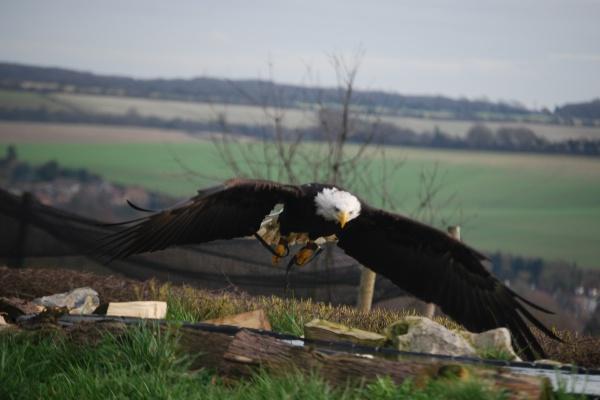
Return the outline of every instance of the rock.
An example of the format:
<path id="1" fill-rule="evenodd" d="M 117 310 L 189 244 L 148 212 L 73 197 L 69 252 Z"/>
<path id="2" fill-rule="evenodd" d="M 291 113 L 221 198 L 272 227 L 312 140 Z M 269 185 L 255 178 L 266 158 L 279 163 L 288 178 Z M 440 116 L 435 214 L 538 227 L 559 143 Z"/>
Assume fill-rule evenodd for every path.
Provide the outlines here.
<path id="1" fill-rule="evenodd" d="M 39 298 L 33 300 L 33 303 L 38 304 L 47 308 L 61 308 L 65 307 L 69 309 L 69 314 L 91 314 L 100 304 L 98 293 L 89 287 L 82 287 L 67 292 Z"/>
<path id="2" fill-rule="evenodd" d="M 257 310 L 216 319 L 207 320 L 201 322 L 217 325 L 228 325 L 246 328 L 260 329 L 270 331 L 272 328 L 269 320 L 263 309 Z"/>
<path id="3" fill-rule="evenodd" d="M 463 332 L 463 336 L 465 336 L 475 348 L 478 354 L 486 358 L 497 358 L 506 359 L 510 361 L 522 361 L 515 352 L 512 346 L 510 331 L 506 328 L 498 328 L 480 333 Z"/>
<path id="4" fill-rule="evenodd" d="M 135 301 L 133 302 L 113 302 L 109 303 L 106 315 L 109 316 L 137 317 L 138 318 L 163 319 L 167 316 L 167 303 L 163 301 Z"/>
<path id="5" fill-rule="evenodd" d="M 393 342 L 395 348 L 402 351 L 408 351 L 457 356 L 468 356 L 473 357 L 477 355 L 476 351 L 470 343 L 462 336 L 425 317 L 410 316 L 403 319 L 389 326 L 386 330 L 387 337 Z"/>
<path id="6" fill-rule="evenodd" d="M 44 309 L 44 307 L 26 300 L 21 299 L 12 297 L 10 298 L 0 297 L 0 313 L 4 313 L 7 319 L 12 322 L 16 321 L 18 317 L 28 314 L 34 314 L 42 312 Z"/>
<path id="7" fill-rule="evenodd" d="M 330 341 L 348 341 L 359 344 L 376 347 L 384 345 L 387 340 L 385 336 L 373 332 L 347 327 L 341 324 L 319 319 L 315 319 L 304 325 L 304 332 L 307 339 Z"/>

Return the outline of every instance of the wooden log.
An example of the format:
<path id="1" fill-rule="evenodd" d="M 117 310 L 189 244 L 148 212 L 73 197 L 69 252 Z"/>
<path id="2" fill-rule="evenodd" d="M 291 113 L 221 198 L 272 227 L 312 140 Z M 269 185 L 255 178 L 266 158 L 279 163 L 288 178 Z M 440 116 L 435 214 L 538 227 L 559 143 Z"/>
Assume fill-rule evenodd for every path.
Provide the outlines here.
<path id="1" fill-rule="evenodd" d="M 209 332 L 188 328 L 178 328 L 179 338 L 181 349 L 195 358 L 191 368 L 211 367 L 217 369 L 225 379 L 244 377 L 254 374 L 260 367 L 277 376 L 295 372 L 311 373 L 316 371 L 331 385 L 344 387 L 349 381 L 366 382 L 372 381 L 379 377 L 388 376 L 395 382 L 399 384 L 409 377 L 419 385 L 426 384 L 428 380 L 455 377 L 459 379 L 477 378 L 490 386 L 507 391 L 509 399 L 550 399 L 551 387 L 547 379 L 512 373 L 502 369 L 484 368 L 474 366 L 468 367 L 454 363 L 429 362 L 424 360 L 410 360 L 394 361 L 385 359 L 359 356 L 345 353 L 326 354 L 313 348 L 296 346 L 272 337 L 243 330 L 233 336 L 222 333 Z M 177 329 L 171 326 L 161 326 L 163 330 Z M 110 331 L 115 327 L 107 325 L 104 330 Z M 114 332 L 122 334 L 122 326 Z"/>
<path id="2" fill-rule="evenodd" d="M 33 314 L 42 312 L 44 309 L 44 307 L 26 300 L 21 299 L 13 297 L 10 298 L 0 297 L 0 313 L 3 313 L 8 321 L 14 322 L 20 316 L 28 314 Z"/>
<path id="3" fill-rule="evenodd" d="M 433 363 L 410 360 L 400 362 L 376 358 L 369 358 L 347 354 L 327 354 L 303 347 L 297 347 L 274 338 L 260 335 L 244 330 L 235 335 L 223 356 L 222 371 L 228 375 L 247 376 L 255 372 L 257 367 L 261 367 L 274 374 L 282 374 L 298 371 L 309 373 L 317 370 L 326 381 L 335 386 L 343 386 L 352 380 L 364 382 L 372 381 L 379 377 L 388 376 L 396 383 L 400 383 L 409 377 L 418 383 L 424 383 L 428 380 L 451 376 L 472 376 L 485 380 L 490 385 L 507 391 L 510 398 L 546 399 L 548 395 L 548 381 L 539 378 L 513 374 L 507 371 L 477 368 L 469 368 L 455 364 Z"/>
<path id="4" fill-rule="evenodd" d="M 188 328 L 181 328 L 177 331 L 180 336 L 179 340 L 179 344 L 186 353 L 193 357 L 191 368 L 196 369 L 201 367 L 220 368 L 223 361 L 223 357 L 234 337 L 226 334 L 202 331 Z"/>

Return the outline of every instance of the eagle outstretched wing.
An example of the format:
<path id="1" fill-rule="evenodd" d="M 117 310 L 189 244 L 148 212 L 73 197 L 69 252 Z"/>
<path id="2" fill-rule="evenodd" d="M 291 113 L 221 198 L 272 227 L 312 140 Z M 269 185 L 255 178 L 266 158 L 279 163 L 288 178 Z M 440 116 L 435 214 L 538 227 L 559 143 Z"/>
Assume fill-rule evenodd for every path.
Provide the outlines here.
<path id="1" fill-rule="evenodd" d="M 258 230 L 263 219 L 277 203 L 282 203 L 291 198 L 300 196 L 302 191 L 296 186 L 279 184 L 272 181 L 236 179 L 231 179 L 220 185 L 199 191 L 197 195 L 181 205 L 154 213 L 148 216 L 111 225 L 125 225 L 126 228 L 107 236 L 97 247 L 96 252 L 108 256 L 110 260 L 127 257 L 133 254 L 161 250 L 170 246 L 201 243 L 222 239 L 228 239 L 252 235 Z M 140 211 L 150 211 L 133 206 Z"/>
<path id="2" fill-rule="evenodd" d="M 530 359 L 536 353 L 543 356 L 543 350 L 526 324 L 527 320 L 553 339 L 561 340 L 529 312 L 522 303 L 547 313 L 552 313 L 524 299 L 491 275 L 482 264 L 485 256 L 441 231 L 403 216 L 391 213 L 364 205 L 360 215 L 346 227 L 340 236 L 338 246 L 357 261 L 389 279 L 395 284 L 423 301 L 435 303 L 446 314 L 469 330 L 478 332 L 499 327 L 507 327 L 513 335 L 515 345 Z"/>

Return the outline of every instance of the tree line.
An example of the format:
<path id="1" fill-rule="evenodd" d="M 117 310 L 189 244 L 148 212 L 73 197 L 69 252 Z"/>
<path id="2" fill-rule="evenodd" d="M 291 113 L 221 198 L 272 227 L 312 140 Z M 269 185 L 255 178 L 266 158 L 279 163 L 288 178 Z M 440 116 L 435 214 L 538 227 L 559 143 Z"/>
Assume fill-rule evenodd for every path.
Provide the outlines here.
<path id="1" fill-rule="evenodd" d="M 387 145 L 466 150 L 479 150 L 596 156 L 600 155 L 600 139 L 574 139 L 552 142 L 538 135 L 527 127 L 502 127 L 494 130 L 481 123 L 474 124 L 464 137 L 453 136 L 436 127 L 431 131 L 419 132 L 393 124 L 379 121 L 376 125 L 378 140 Z M 225 123 L 218 118 L 207 122 L 176 118 L 169 119 L 141 115 L 133 110 L 125 114 L 94 114 L 69 111 L 51 111 L 44 107 L 35 109 L 15 108 L 0 108 L 0 120 L 11 121 L 22 121 L 82 123 L 105 125 L 150 127 L 185 131 L 193 133 L 222 131 L 225 125 L 229 134 L 241 135 L 263 140 L 273 138 L 273 131 L 264 125 L 235 124 Z M 336 111 L 321 111 L 313 126 L 301 129 L 280 127 L 279 134 L 292 138 L 301 133 L 304 140 L 321 140 L 323 126 L 332 123 L 327 121 L 337 118 Z M 364 143 L 372 139 L 373 123 L 352 119 L 353 131 L 347 141 L 354 143 Z"/>
<path id="2" fill-rule="evenodd" d="M 5 63 L 0 63 L 0 88 L 21 90 L 25 89 L 46 92 L 68 92 L 204 102 L 254 105 L 258 102 L 267 105 L 281 107 L 301 107 L 305 104 L 317 101 L 324 104 L 332 104 L 339 103 L 339 88 L 326 88 L 281 84 L 264 80 L 238 80 L 234 81 L 205 77 L 189 79 L 138 79 L 116 76 L 105 76 L 59 68 L 51 68 Z M 445 118 L 470 119 L 517 119 L 539 114 L 517 103 L 495 102 L 484 100 L 455 99 L 443 96 L 411 95 L 403 95 L 391 92 L 370 90 L 356 90 L 353 94 L 353 107 L 359 107 L 366 111 L 374 111 L 421 117 L 441 112 Z"/>

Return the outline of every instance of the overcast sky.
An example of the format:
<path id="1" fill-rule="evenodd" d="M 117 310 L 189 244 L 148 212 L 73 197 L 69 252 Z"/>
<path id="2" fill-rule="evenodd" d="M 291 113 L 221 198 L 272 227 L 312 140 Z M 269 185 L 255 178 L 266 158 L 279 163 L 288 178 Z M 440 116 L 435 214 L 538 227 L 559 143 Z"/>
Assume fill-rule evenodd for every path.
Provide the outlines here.
<path id="1" fill-rule="evenodd" d="M 203 75 L 232 78 L 264 78 L 269 75 L 267 65 L 272 62 L 275 80 L 290 83 L 315 83 L 315 78 L 307 81 L 306 70 L 309 65 L 322 85 L 335 83 L 327 55 L 333 53 L 351 56 L 360 48 L 365 51 L 358 79 L 359 87 L 411 94 L 440 94 L 454 97 L 487 98 L 494 100 L 514 100 L 535 108 L 600 97 L 600 0 L 522 0 L 348 1 L 305 0 L 299 1 L 128 1 L 0 0 L 0 60 L 139 77 L 190 77 Z"/>

